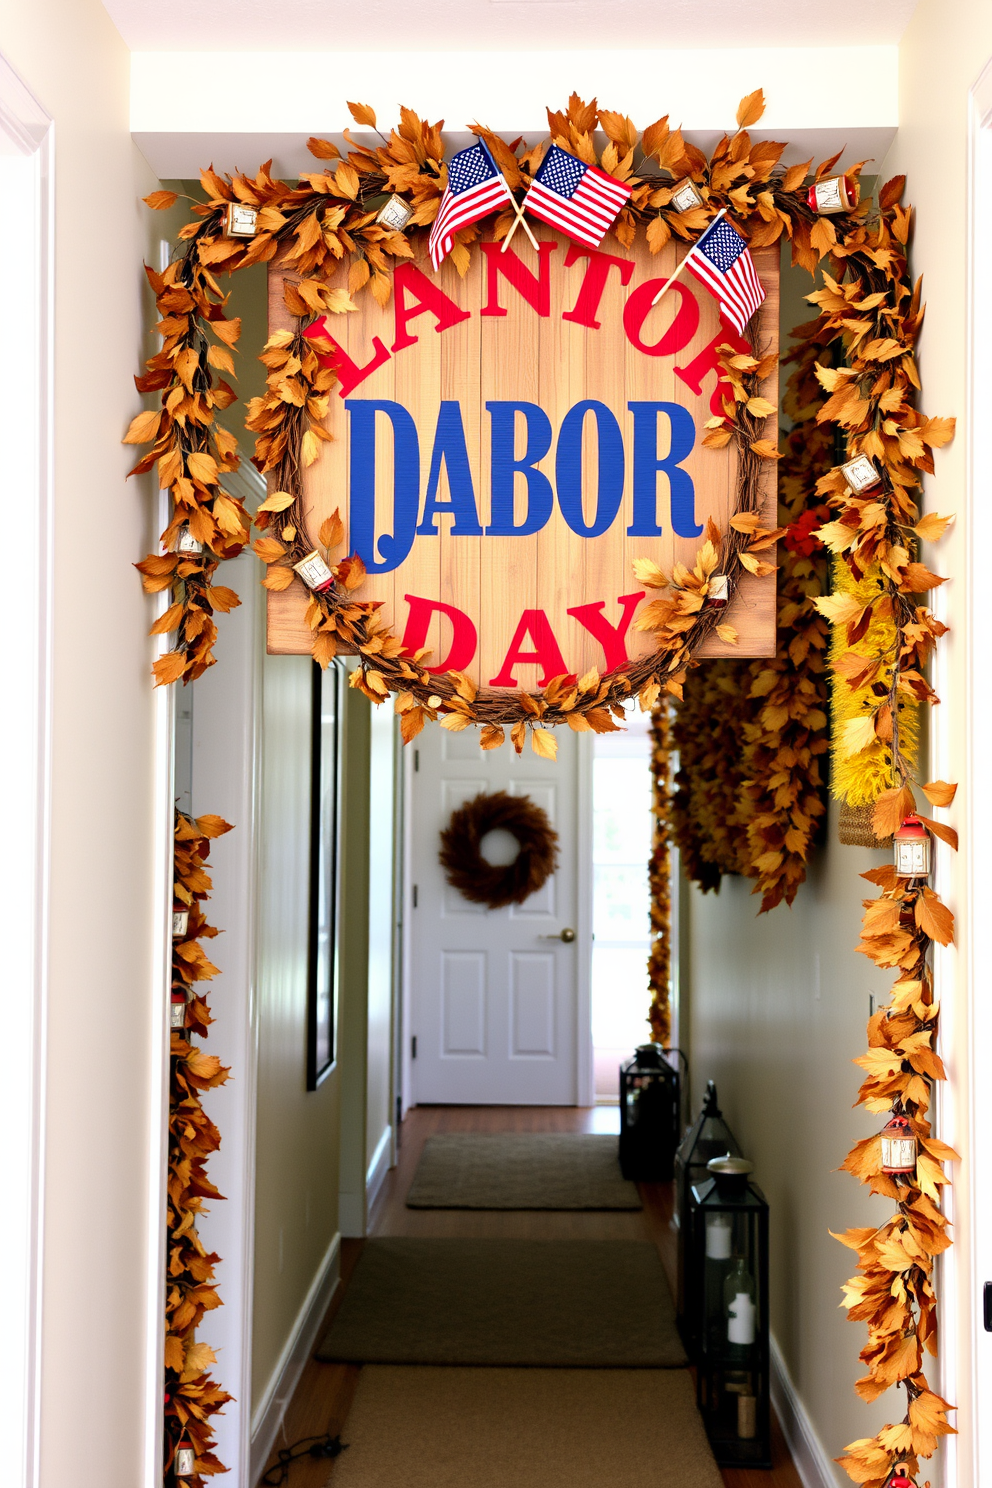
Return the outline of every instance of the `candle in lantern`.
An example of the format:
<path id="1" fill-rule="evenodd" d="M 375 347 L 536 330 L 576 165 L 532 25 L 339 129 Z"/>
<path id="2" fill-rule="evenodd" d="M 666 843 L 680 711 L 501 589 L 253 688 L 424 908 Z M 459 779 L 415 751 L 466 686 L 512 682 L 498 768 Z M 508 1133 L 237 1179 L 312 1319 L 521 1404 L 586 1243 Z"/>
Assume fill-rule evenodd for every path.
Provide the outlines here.
<path id="1" fill-rule="evenodd" d="M 178 939 L 182 939 L 187 937 L 190 913 L 188 909 L 182 908 L 180 909 L 174 909 L 172 915 L 172 937 Z"/>
<path id="2" fill-rule="evenodd" d="M 732 1252 L 732 1223 L 729 1215 L 719 1213 L 712 1215 L 708 1215 L 706 1221 L 706 1259 L 721 1260 L 729 1260 Z"/>
<path id="3" fill-rule="evenodd" d="M 187 557 L 198 556 L 203 550 L 203 544 L 192 535 L 188 524 L 183 524 L 178 530 L 174 542 L 173 551 L 177 554 Z"/>

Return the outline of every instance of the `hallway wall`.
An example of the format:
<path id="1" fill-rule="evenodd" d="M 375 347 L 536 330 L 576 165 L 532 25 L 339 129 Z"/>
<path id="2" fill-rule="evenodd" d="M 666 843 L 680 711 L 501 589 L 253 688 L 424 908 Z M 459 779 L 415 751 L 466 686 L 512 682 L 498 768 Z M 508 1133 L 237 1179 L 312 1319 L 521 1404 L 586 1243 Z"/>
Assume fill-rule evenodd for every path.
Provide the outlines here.
<path id="1" fill-rule="evenodd" d="M 835 806 L 831 808 L 828 845 L 814 856 L 809 879 L 793 907 L 758 918 L 748 882 L 726 879 L 718 896 L 685 895 L 694 1096 L 697 1100 L 708 1076 L 717 1079 L 723 1107 L 770 1201 L 772 1216 L 772 1331 L 827 1457 L 902 1413 L 901 1398 L 891 1393 L 869 1409 L 852 1392 L 865 1330 L 846 1321 L 837 1289 L 852 1271 L 853 1257 L 826 1232 L 880 1221 L 891 1206 L 868 1199 L 854 1179 L 835 1170 L 851 1144 L 874 1129 L 873 1117 L 851 1109 L 861 1074 L 850 1062 L 864 1047 L 869 992 L 885 993 L 890 980 L 855 952 L 863 889 L 858 873 L 886 857 L 837 844 Z M 967 781 L 969 679 L 964 635 L 967 559 L 971 538 L 967 524 L 967 92 L 992 52 L 992 11 L 980 0 L 921 0 L 901 45 L 900 130 L 879 179 L 907 173 L 906 199 L 917 207 L 912 250 L 914 272 L 923 274 L 928 311 L 919 354 L 927 413 L 958 416 L 958 438 L 936 457 L 936 478 L 927 482 L 926 507 L 957 514 L 957 521 L 932 557 L 932 566 L 953 580 L 933 596 L 934 610 L 951 626 L 934 679 L 942 704 L 932 719 L 930 778 Z M 971 1454 L 970 1357 L 979 1323 L 970 1270 L 971 1177 L 967 1160 L 969 1038 L 967 990 L 957 951 L 940 954 L 935 971 L 943 1009 L 942 1050 L 952 1081 L 940 1108 L 940 1134 L 966 1152 L 951 1203 L 957 1244 L 942 1272 L 942 1362 L 930 1381 L 959 1403 L 960 1436 L 942 1447 L 941 1482 L 977 1483 L 979 1466 Z M 958 918 L 959 944 L 966 931 L 966 857 L 938 851 L 938 886 Z M 967 847 L 967 801 L 961 793 L 951 815 Z"/>
<path id="2" fill-rule="evenodd" d="M 164 1069 L 166 929 L 164 887 L 166 801 L 156 767 L 156 721 L 168 705 L 150 686 L 152 608 L 131 565 L 147 552 L 156 532 L 154 487 L 147 478 L 124 484 L 135 453 L 119 441 L 141 402 L 131 381 L 143 352 L 148 307 L 139 263 L 154 258 L 158 227 L 139 199 L 158 184 L 129 133 L 129 54 L 99 0 L 37 0 L 0 6 L 0 50 L 54 121 L 55 269 L 54 462 L 50 927 L 47 1018 L 40 1452 L 40 1482 L 48 1488 L 137 1488 L 154 1470 L 159 1345 L 148 1309 L 148 1269 L 160 1238 L 149 1227 L 149 1199 L 162 1182 L 162 1166 L 149 1155 L 161 1145 L 161 1117 L 156 1102 Z M 95 1144 L 101 1132 L 111 1134 L 112 1169 L 94 1174 Z"/>

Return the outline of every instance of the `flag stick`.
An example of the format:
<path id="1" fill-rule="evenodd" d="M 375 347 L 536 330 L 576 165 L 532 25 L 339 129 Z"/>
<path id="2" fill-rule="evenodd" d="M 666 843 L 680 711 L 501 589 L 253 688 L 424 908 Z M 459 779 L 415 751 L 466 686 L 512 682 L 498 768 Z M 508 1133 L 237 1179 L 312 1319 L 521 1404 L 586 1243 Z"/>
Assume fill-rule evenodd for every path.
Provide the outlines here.
<path id="1" fill-rule="evenodd" d="M 671 286 L 677 280 L 688 265 L 693 253 L 699 245 L 700 239 L 691 246 L 685 257 L 674 273 L 662 287 L 652 301 L 652 306 L 657 305 Z M 713 219 L 703 235 L 703 238 L 722 217 L 726 215 L 727 208 L 723 208 Z"/>
<path id="2" fill-rule="evenodd" d="M 523 208 L 511 195 L 511 203 L 514 209 L 516 217 L 502 243 L 501 252 L 505 252 L 518 226 L 522 225 L 535 251 L 539 251 L 537 242 L 526 220 Z"/>

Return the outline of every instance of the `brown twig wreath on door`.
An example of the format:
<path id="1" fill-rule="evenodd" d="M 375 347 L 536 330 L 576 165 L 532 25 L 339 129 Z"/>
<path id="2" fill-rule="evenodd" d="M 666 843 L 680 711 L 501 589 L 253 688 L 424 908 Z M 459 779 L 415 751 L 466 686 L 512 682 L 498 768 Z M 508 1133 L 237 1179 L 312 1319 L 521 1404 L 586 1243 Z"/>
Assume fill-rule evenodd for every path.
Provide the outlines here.
<path id="1" fill-rule="evenodd" d="M 449 884 L 470 901 L 495 909 L 514 903 L 522 903 L 540 889 L 556 868 L 558 859 L 558 836 L 545 812 L 526 796 L 512 796 L 502 792 L 481 793 L 452 813 L 448 826 L 442 831 L 439 858 Z M 494 865 L 485 859 L 480 850 L 481 839 L 497 828 L 509 832 L 519 843 L 519 853 L 509 865 Z"/>

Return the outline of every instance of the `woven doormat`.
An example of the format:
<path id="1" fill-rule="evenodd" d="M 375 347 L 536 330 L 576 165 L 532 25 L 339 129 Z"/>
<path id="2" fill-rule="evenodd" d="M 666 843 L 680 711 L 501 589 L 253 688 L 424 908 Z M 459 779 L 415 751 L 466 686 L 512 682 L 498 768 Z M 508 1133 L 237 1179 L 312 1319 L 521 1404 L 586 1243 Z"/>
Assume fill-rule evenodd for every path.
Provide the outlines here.
<path id="1" fill-rule="evenodd" d="M 671 1368 L 685 1365 L 686 1358 L 675 1327 L 674 1310 L 656 1247 L 640 1241 L 582 1240 L 429 1239 L 389 1237 L 367 1241 L 336 1317 L 317 1350 L 317 1357 L 327 1362 L 609 1368 Z"/>
<path id="2" fill-rule="evenodd" d="M 427 1140 L 405 1203 L 411 1208 L 515 1210 L 635 1210 L 641 1207 L 636 1186 L 621 1176 L 616 1136 L 551 1133 L 451 1134 L 431 1137 Z"/>
<path id="3" fill-rule="evenodd" d="M 355 1400 L 341 1437 L 349 1447 L 335 1463 L 328 1488 L 524 1488 L 601 1488 L 605 1485 L 635 1483 L 641 1488 L 722 1488 L 722 1479 L 704 1435 L 689 1374 L 681 1371 L 444 1369 L 379 1367 L 362 1370 Z"/>

